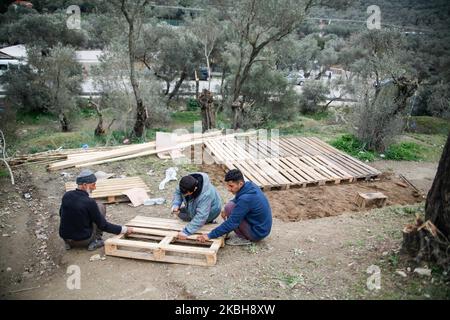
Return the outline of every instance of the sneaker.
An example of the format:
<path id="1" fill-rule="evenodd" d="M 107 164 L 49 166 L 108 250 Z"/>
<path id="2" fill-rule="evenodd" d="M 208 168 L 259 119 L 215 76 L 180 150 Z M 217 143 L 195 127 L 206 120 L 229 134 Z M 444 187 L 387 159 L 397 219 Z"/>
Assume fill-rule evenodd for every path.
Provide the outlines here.
<path id="1" fill-rule="evenodd" d="M 102 247 L 104 246 L 104 241 L 100 239 L 96 240 L 95 240 L 91 242 L 88 246 L 88 251 L 92 251 Z"/>
<path id="2" fill-rule="evenodd" d="M 225 241 L 226 246 L 227 245 L 234 246 L 241 246 L 250 245 L 253 243 L 250 240 L 237 237 L 232 237 Z"/>

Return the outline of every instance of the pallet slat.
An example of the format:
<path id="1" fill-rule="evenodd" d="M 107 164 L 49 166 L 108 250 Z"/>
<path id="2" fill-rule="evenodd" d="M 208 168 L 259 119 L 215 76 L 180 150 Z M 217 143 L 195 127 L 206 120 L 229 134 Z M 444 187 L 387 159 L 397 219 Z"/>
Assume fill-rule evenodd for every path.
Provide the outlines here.
<path id="1" fill-rule="evenodd" d="M 121 235 L 110 238 L 105 241 L 105 254 L 113 256 L 161 262 L 206 266 L 216 265 L 218 249 L 224 245 L 224 238 L 213 239 L 204 244 L 201 243 L 196 240 L 197 235 L 190 235 L 187 240 L 179 240 L 176 238 L 177 234 L 186 224 L 174 219 L 154 218 L 141 216 L 137 216 L 125 225 L 134 227 L 134 232 L 128 237 Z M 198 233 L 207 233 L 218 225 L 205 225 Z"/>
<path id="2" fill-rule="evenodd" d="M 268 140 L 259 140 L 251 136 L 243 144 L 235 139 L 216 139 L 215 141 L 206 143 L 206 150 L 218 164 L 226 164 L 227 169 L 236 168 L 240 169 L 246 178 L 252 181 L 265 190 L 273 188 L 288 188 L 295 186 L 322 185 L 326 183 L 340 183 L 344 181 L 351 182 L 363 178 L 367 179 L 378 176 L 381 172 L 354 158 L 336 149 L 315 137 L 285 137 Z"/>

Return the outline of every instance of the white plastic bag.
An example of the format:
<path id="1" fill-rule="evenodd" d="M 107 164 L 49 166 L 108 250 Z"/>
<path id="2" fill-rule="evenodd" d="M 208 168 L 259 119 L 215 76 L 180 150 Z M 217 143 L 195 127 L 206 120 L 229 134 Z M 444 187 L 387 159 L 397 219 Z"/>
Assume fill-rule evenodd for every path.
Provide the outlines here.
<path id="1" fill-rule="evenodd" d="M 177 180 L 177 177 L 176 177 L 178 169 L 177 167 L 171 167 L 166 170 L 166 176 L 164 180 L 162 180 L 159 186 L 159 190 L 163 190 L 165 188 L 165 184 L 170 181 L 173 180 Z"/>
<path id="2" fill-rule="evenodd" d="M 165 203 L 165 199 L 163 198 L 153 198 L 151 199 L 146 199 L 144 202 L 144 204 L 145 206 L 160 205 Z"/>

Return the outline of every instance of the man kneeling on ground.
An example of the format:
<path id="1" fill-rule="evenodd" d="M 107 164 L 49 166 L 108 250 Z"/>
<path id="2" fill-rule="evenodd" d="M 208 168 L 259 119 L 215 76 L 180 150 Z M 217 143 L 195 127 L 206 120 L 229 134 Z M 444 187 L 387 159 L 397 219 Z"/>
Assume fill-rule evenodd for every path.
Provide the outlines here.
<path id="1" fill-rule="evenodd" d="M 178 217 L 184 221 L 189 221 L 189 222 L 182 231 L 178 233 L 178 239 L 184 240 L 185 239 L 199 230 L 204 224 L 213 222 L 219 215 L 221 211 L 222 201 L 219 194 L 216 189 L 211 183 L 208 174 L 201 172 L 196 172 L 181 178 L 179 185 L 176 189 L 173 197 L 172 212 L 178 215 Z M 185 205 L 181 207 L 183 203 Z"/>
<path id="2" fill-rule="evenodd" d="M 96 187 L 97 177 L 89 170 L 83 170 L 76 179 L 77 187 L 76 189 L 65 193 L 62 199 L 60 210 L 60 223 L 59 232 L 60 236 L 65 242 L 65 246 L 68 251 L 73 247 L 84 247 L 91 251 L 101 247 L 105 244 L 102 239 L 103 231 L 110 233 L 117 234 L 123 233 L 128 234 L 132 233 L 133 229 L 129 227 L 117 225 L 107 222 L 105 218 L 106 214 L 106 209 L 104 205 L 97 202 L 89 196 Z"/>
<path id="3" fill-rule="evenodd" d="M 272 215 L 270 205 L 267 198 L 257 185 L 250 181 L 245 182 L 242 173 L 237 169 L 232 169 L 225 176 L 225 181 L 227 184 L 228 191 L 235 195 L 234 199 L 227 203 L 221 214 L 225 221 L 220 225 L 208 234 L 204 234 L 197 237 L 199 241 L 204 242 L 210 239 L 217 238 L 234 230 L 237 237 L 226 240 L 226 244 L 231 245 L 247 245 L 260 240 L 268 236 L 271 230 L 272 224 Z"/>

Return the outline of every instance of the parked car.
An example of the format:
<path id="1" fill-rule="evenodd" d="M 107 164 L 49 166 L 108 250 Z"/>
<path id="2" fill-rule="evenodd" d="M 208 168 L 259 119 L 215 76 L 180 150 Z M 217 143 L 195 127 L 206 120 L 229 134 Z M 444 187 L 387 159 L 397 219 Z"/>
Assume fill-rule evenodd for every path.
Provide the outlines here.
<path id="1" fill-rule="evenodd" d="M 206 67 L 203 67 L 199 68 L 199 70 L 198 74 L 199 80 L 208 80 L 208 74 L 209 76 L 208 68 Z"/>

